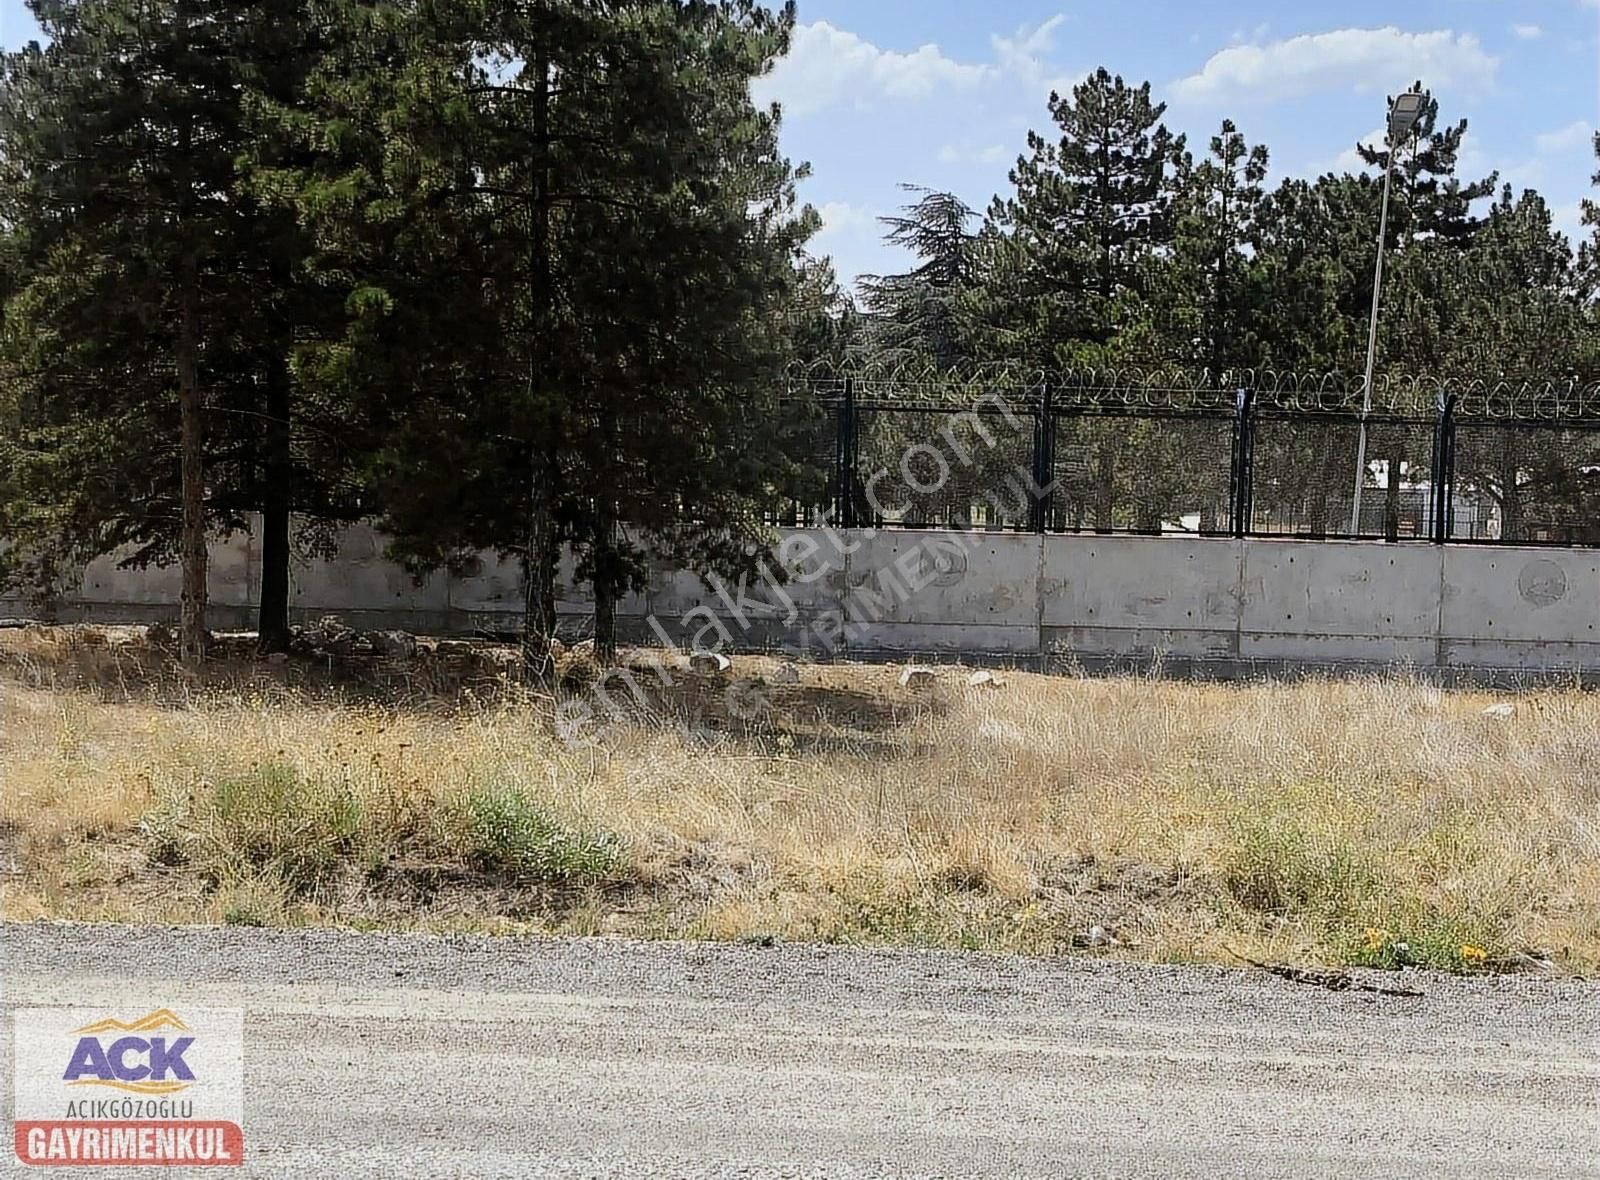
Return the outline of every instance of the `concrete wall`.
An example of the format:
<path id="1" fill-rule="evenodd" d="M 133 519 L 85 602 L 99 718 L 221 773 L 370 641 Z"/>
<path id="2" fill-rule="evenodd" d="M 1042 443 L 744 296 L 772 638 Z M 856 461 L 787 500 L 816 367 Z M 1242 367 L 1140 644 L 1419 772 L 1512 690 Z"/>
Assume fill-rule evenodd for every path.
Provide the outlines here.
<path id="1" fill-rule="evenodd" d="M 663 565 L 652 570 L 647 592 L 629 595 L 618 608 L 624 640 L 867 657 L 963 657 L 1043 666 L 1142 667 L 1158 660 L 1174 671 L 1225 676 L 1299 668 L 1406 666 L 1447 674 L 1600 674 L 1600 551 L 1254 540 L 1024 535 L 982 532 L 790 530 L 765 560 L 789 575 L 724 586 Z M 436 633 L 510 632 L 520 623 L 521 589 L 518 565 L 485 555 L 459 575 L 436 574 L 419 583 L 383 557 L 383 538 L 361 526 L 342 533 L 334 560 L 297 560 L 293 572 L 293 611 L 300 620 L 338 613 L 357 627 L 396 627 Z M 63 620 L 144 621 L 175 616 L 179 587 L 173 570 L 123 571 L 108 560 L 92 564 L 68 590 L 59 615 Z M 213 627 L 248 630 L 259 593 L 259 550 L 243 535 L 213 548 Z M 559 609 L 564 634 L 583 635 L 594 604 L 568 559 L 563 563 Z M 25 603 L 0 600 L 0 615 L 27 615 Z"/>

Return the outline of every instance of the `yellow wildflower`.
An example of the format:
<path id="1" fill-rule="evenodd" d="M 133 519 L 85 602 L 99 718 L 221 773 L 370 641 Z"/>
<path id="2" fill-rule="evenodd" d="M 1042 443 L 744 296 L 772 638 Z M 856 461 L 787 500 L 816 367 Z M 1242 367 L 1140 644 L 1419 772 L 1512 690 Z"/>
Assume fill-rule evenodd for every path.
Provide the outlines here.
<path id="1" fill-rule="evenodd" d="M 1460 955 L 1463 962 L 1474 964 L 1482 964 L 1487 961 L 1488 953 L 1485 949 L 1471 944 L 1463 944 L 1460 949 Z"/>

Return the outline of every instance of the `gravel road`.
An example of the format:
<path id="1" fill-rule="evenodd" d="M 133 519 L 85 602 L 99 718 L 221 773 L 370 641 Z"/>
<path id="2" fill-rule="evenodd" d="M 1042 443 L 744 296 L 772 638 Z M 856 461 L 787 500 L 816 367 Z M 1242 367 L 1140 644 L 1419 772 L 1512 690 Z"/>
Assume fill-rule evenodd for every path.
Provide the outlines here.
<path id="1" fill-rule="evenodd" d="M 892 1176 L 1363 1177 L 1600 1176 L 1600 986 L 1521 979 L 1412 978 L 1427 995 L 1417 1000 L 1317 991 L 1252 971 L 818 948 L 406 937 L 244 930 L 172 930 L 37 924 L 0 926 L 4 1006 L 65 1004 L 130 1009 L 190 1004 L 246 1010 L 247 1174 L 265 1176 Z"/>

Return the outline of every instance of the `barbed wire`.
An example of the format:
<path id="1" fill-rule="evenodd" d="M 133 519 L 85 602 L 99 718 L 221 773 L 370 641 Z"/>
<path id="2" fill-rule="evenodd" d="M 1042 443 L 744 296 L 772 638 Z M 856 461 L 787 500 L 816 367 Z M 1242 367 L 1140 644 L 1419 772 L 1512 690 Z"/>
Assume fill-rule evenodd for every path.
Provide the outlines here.
<path id="1" fill-rule="evenodd" d="M 1171 366 L 1130 366 L 1047 369 L 999 361 L 942 368 L 934 364 L 896 360 L 840 365 L 825 361 L 795 366 L 786 374 L 791 390 L 827 400 L 842 398 L 848 381 L 858 402 L 881 406 L 938 404 L 956 406 L 998 395 L 1015 405 L 1036 408 L 1047 396 L 1056 412 L 1113 410 L 1127 411 L 1233 413 L 1241 390 L 1249 392 L 1258 411 L 1315 414 L 1358 414 L 1364 405 L 1364 377 L 1346 372 L 1301 372 L 1269 368 L 1242 368 L 1217 371 Z M 1458 376 L 1381 373 L 1373 382 L 1371 413 L 1383 417 L 1432 418 L 1452 398 L 1457 418 L 1470 420 L 1600 424 L 1600 382 L 1570 377 Z"/>

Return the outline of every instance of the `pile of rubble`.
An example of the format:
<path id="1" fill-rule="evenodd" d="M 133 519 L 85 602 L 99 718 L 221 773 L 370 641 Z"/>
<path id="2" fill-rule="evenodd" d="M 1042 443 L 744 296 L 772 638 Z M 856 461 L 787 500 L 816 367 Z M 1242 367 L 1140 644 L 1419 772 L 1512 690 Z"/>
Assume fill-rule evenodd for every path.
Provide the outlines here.
<path id="1" fill-rule="evenodd" d="M 292 627 L 289 653 L 269 656 L 267 662 L 282 665 L 293 659 L 325 662 L 355 669 L 426 671 L 451 681 L 497 679 L 515 674 L 521 656 L 516 648 L 483 641 L 452 639 L 429 640 L 401 630 L 360 631 L 336 616 L 327 616 L 309 625 Z"/>
<path id="2" fill-rule="evenodd" d="M 900 687 L 918 692 L 931 691 L 942 682 L 942 674 L 940 668 L 917 665 L 908 665 L 901 671 L 898 682 Z M 951 673 L 964 678 L 966 686 L 973 689 L 998 689 L 1006 686 L 1008 681 L 992 672 L 981 670 L 968 673 L 956 667 Z"/>
<path id="3" fill-rule="evenodd" d="M 290 653 L 299 656 L 332 656 L 342 658 L 376 658 L 409 659 L 415 657 L 420 647 L 418 639 L 407 632 L 395 630 L 363 632 L 352 627 L 336 616 L 327 616 L 309 626 L 291 628 Z M 461 647 L 471 651 L 471 645 L 462 643 Z"/>

